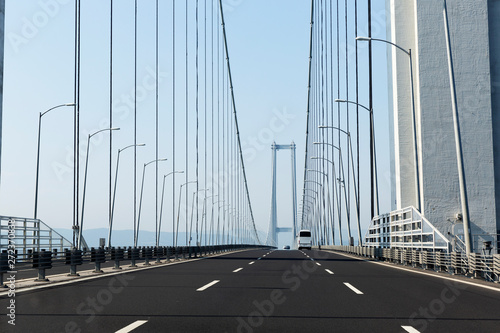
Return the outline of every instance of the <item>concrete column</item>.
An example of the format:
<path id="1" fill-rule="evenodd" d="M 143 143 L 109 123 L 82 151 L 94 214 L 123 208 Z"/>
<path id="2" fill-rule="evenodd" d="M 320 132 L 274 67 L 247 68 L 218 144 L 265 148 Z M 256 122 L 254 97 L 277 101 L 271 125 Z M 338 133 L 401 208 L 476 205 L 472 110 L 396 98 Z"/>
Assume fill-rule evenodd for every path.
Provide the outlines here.
<path id="1" fill-rule="evenodd" d="M 5 0 L 0 0 L 0 186 L 1 184 L 1 165 L 2 143 L 2 121 L 3 99 L 3 78 L 4 56 L 4 39 L 5 31 L 4 33 L 5 13 Z"/>
<path id="2" fill-rule="evenodd" d="M 494 240 L 494 236 L 500 228 L 500 173 L 499 116 L 498 107 L 500 99 L 499 87 L 500 68 L 499 64 L 500 44 L 497 37 L 500 30 L 497 17 L 500 12 L 500 0 L 463 0 L 448 2 L 448 11 L 451 51 L 453 55 L 455 81 L 465 177 L 467 185 L 471 231 L 474 236 L 476 250 L 481 249 L 483 241 Z M 409 1 L 387 0 L 390 10 L 390 40 L 404 48 L 412 50 L 414 76 L 416 116 L 422 212 L 429 221 L 443 234 L 454 232 L 453 225 L 460 221 L 461 205 L 449 76 L 446 38 L 443 15 L 443 1 Z M 398 209 L 413 204 L 415 185 L 412 177 L 413 167 L 413 158 L 410 139 L 408 69 L 407 56 L 392 48 L 391 53 L 391 90 L 394 126 L 393 142 L 394 146 L 395 191 Z"/>
<path id="3" fill-rule="evenodd" d="M 498 241 L 500 241 L 500 42 L 497 37 L 500 30 L 500 20 L 498 20 L 500 13 L 500 1 L 488 1 L 489 27 L 490 57 L 491 93 L 492 93 L 492 118 L 494 159 L 495 171 L 495 188 L 496 208 L 497 206 L 496 214 Z M 500 247 L 497 252 L 500 253 Z"/>

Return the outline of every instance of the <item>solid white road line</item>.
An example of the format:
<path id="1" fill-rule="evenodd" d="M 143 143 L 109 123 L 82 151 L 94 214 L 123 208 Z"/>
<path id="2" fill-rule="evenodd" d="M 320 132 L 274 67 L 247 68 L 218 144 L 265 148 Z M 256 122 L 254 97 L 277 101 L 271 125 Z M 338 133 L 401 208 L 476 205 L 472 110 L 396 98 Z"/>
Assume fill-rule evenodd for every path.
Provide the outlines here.
<path id="1" fill-rule="evenodd" d="M 253 261 L 248 264 L 251 265 L 255 263 L 255 261 Z"/>
<path id="2" fill-rule="evenodd" d="M 239 268 L 233 271 L 235 273 L 240 271 L 244 268 Z"/>
<path id="3" fill-rule="evenodd" d="M 325 269 L 326 272 L 333 275 L 334 274 L 331 270 L 327 269 Z"/>
<path id="4" fill-rule="evenodd" d="M 357 294 L 363 294 L 363 292 L 362 292 L 350 284 L 351 283 L 344 282 L 345 285 Z"/>
<path id="5" fill-rule="evenodd" d="M 215 280 L 198 289 L 195 291 L 203 291 L 214 285 L 219 282 L 221 281 L 219 280 Z"/>
<path id="6" fill-rule="evenodd" d="M 115 332 L 118 333 L 126 333 L 130 332 L 135 329 L 144 324 L 148 322 L 148 320 L 139 320 L 135 322 Z"/>
<path id="7" fill-rule="evenodd" d="M 411 326 L 401 326 L 403 329 L 410 333 L 420 333 L 420 332 Z"/>

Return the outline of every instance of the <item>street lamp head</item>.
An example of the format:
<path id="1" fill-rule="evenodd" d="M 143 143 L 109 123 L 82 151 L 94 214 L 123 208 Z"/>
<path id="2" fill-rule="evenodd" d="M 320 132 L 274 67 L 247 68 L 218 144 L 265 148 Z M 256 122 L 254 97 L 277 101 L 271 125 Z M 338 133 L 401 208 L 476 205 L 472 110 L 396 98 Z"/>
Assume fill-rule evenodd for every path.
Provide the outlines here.
<path id="1" fill-rule="evenodd" d="M 323 129 L 328 128 L 328 126 L 322 125 L 318 126 L 319 129 Z"/>
<path id="2" fill-rule="evenodd" d="M 40 112 L 40 118 L 49 112 L 55 109 L 68 106 L 74 106 L 77 104 L 73 103 L 65 103 L 53 107 L 43 112 Z"/>
<path id="3" fill-rule="evenodd" d="M 167 174 L 164 175 L 164 179 L 165 178 L 170 175 L 172 174 L 179 173 L 184 173 L 184 171 L 174 171 L 172 172 L 171 172 Z"/>
<path id="4" fill-rule="evenodd" d="M 334 102 L 345 103 L 348 101 L 341 99 L 335 99 Z"/>
<path id="5" fill-rule="evenodd" d="M 133 144 L 125 147 L 121 149 L 118 149 L 118 153 L 120 153 L 126 149 L 133 147 L 144 146 L 146 146 L 146 144 L 142 143 L 140 144 Z"/>
<path id="6" fill-rule="evenodd" d="M 154 162 L 164 161 L 168 160 L 165 158 L 161 158 L 163 159 L 156 159 L 146 163 L 144 163 L 144 167 L 145 167 L 150 164 Z"/>
<path id="7" fill-rule="evenodd" d="M 93 136 L 101 132 L 105 131 L 109 131 L 120 130 L 120 128 L 105 128 L 107 129 L 102 129 L 97 131 L 92 134 L 89 134 L 89 139 Z"/>
<path id="8" fill-rule="evenodd" d="M 359 41 L 370 41 L 373 39 L 370 37 L 357 36 L 355 39 Z"/>

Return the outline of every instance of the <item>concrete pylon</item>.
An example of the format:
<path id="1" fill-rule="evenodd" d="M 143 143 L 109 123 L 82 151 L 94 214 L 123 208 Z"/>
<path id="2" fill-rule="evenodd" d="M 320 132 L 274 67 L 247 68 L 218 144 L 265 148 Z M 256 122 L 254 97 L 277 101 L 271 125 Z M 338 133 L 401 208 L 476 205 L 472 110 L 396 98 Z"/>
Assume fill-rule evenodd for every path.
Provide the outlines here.
<path id="1" fill-rule="evenodd" d="M 296 180 L 296 154 L 295 156 L 296 146 L 294 142 L 289 145 L 279 145 L 274 142 L 271 147 L 272 151 L 272 184 L 271 207 L 271 217 L 270 228 L 268 237 L 272 244 L 277 245 L 277 237 L 279 232 L 293 232 L 294 238 L 297 231 L 297 223 L 296 219 L 297 211 L 297 203 Z M 279 228 L 277 224 L 277 202 L 276 198 L 277 190 L 277 185 L 276 181 L 277 177 L 277 169 L 276 152 L 283 149 L 287 149 L 291 150 L 291 168 L 292 172 L 291 176 L 292 188 L 292 200 L 293 228 Z"/>
<path id="2" fill-rule="evenodd" d="M 411 51 L 411 59 L 397 47 L 388 46 L 389 70 L 389 108 L 394 111 L 390 114 L 392 124 L 390 133 L 392 169 L 392 211 L 418 205 L 414 197 L 416 192 L 420 193 L 420 213 L 435 227 L 451 241 L 458 237 L 466 237 L 468 223 L 472 234 L 471 246 L 476 252 L 481 250 L 486 242 L 498 243 L 500 231 L 500 133 L 500 90 L 497 85 L 500 80 L 500 42 L 497 36 L 500 32 L 500 2 L 484 0 L 438 1 L 408 1 L 386 0 L 388 12 L 388 24 L 387 39 L 404 50 Z M 413 82 L 416 140 L 412 134 L 412 86 Z M 417 150 L 417 168 L 415 168 L 414 146 Z M 419 170 L 417 183 L 415 179 L 415 169 Z"/>
<path id="3" fill-rule="evenodd" d="M 3 78 L 4 56 L 4 43 L 5 27 L 4 29 L 5 21 L 5 0 L 0 0 L 0 186 L 1 184 L 1 166 L 2 144 L 2 126 L 3 92 Z"/>

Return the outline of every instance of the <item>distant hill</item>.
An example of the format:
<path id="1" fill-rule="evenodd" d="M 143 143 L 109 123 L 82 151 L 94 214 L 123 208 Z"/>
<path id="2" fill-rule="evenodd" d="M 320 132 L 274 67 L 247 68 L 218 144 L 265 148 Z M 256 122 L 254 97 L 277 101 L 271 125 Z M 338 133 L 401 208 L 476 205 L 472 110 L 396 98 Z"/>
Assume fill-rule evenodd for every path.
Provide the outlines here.
<path id="1" fill-rule="evenodd" d="M 108 229 L 104 228 L 99 228 L 97 229 L 92 229 L 84 230 L 83 235 L 89 247 L 98 247 L 100 238 L 106 239 L 106 243 L 107 245 Z M 131 246 L 133 243 L 133 230 L 113 230 L 112 237 L 112 246 L 118 247 Z M 155 232 L 149 231 L 139 231 L 138 246 L 156 246 Z M 173 241 L 171 232 L 160 232 L 160 246 L 172 246 Z M 72 229 L 54 229 L 68 240 L 72 240 Z M 178 245 L 184 246 L 186 242 L 186 235 L 183 231 L 178 234 Z"/>

